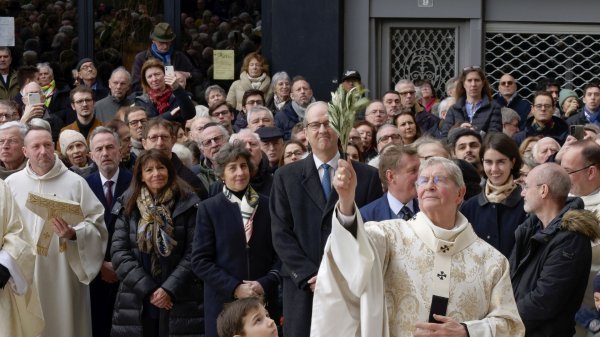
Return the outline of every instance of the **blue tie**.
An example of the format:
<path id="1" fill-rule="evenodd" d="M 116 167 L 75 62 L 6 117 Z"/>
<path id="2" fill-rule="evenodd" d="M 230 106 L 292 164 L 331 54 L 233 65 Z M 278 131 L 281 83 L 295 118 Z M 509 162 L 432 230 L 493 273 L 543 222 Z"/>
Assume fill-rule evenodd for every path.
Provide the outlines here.
<path id="1" fill-rule="evenodd" d="M 323 169 L 324 173 L 321 182 L 325 199 L 328 200 L 331 193 L 331 179 L 329 171 L 330 167 L 330 165 L 326 164 L 322 164 L 321 166 Z"/>
<path id="2" fill-rule="evenodd" d="M 410 208 L 405 205 L 405 206 L 402 207 L 398 214 L 398 218 L 405 220 L 410 220 L 414 215 Z"/>

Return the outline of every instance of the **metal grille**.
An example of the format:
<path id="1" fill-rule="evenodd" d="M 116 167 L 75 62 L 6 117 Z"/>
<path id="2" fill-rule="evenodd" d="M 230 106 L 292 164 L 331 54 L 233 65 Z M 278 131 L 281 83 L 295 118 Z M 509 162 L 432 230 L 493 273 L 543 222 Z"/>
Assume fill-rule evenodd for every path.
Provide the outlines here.
<path id="1" fill-rule="evenodd" d="M 497 88 L 498 82 L 503 73 L 509 72 L 517 79 L 520 88 L 519 92 L 521 96 L 530 99 L 535 91 L 537 82 L 544 77 L 556 79 L 563 84 L 562 88 L 576 89 L 580 95 L 583 86 L 591 80 L 595 80 L 600 72 L 600 55 L 594 51 L 600 50 L 600 34 L 568 34 L 512 33 L 495 32 L 485 34 L 485 70 L 494 88 Z"/>
<path id="2" fill-rule="evenodd" d="M 457 46 L 456 29 L 452 28 L 390 28 L 390 60 L 391 88 L 401 79 L 408 79 L 412 80 L 427 79 L 432 83 L 437 97 L 443 97 L 445 82 L 453 76 L 455 72 L 456 52 Z"/>

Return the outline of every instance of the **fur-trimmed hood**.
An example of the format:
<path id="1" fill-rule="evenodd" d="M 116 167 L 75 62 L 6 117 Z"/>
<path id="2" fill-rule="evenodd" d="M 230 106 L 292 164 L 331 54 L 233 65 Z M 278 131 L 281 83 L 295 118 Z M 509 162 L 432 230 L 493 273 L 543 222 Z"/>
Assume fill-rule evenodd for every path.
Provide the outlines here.
<path id="1" fill-rule="evenodd" d="M 564 214 L 560 225 L 561 229 L 580 233 L 588 237 L 593 241 L 600 239 L 600 222 L 595 211 L 591 211 L 582 209 L 579 210 L 571 209 Z"/>

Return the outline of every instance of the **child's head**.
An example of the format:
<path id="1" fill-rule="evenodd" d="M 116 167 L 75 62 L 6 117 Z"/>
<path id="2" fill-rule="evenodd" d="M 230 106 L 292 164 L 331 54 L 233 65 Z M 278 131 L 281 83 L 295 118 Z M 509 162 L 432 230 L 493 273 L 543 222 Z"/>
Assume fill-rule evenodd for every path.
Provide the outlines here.
<path id="1" fill-rule="evenodd" d="M 600 311 L 600 273 L 598 273 L 595 277 L 594 279 L 593 288 L 594 301 L 596 309 L 599 311 Z"/>
<path id="2" fill-rule="evenodd" d="M 224 309 L 219 315 L 217 319 L 217 329 L 219 337 L 237 337 L 241 336 L 248 337 L 278 337 L 277 327 L 274 322 L 270 317 L 261 299 L 257 297 L 251 297 L 249 298 L 240 299 L 225 305 Z"/>

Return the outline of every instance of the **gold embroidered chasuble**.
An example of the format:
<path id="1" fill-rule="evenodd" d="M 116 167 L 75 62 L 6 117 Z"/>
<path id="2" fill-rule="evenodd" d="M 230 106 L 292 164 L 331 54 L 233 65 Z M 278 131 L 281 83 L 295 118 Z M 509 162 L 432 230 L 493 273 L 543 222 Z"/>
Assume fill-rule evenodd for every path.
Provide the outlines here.
<path id="1" fill-rule="evenodd" d="M 483 336 L 512 337 L 524 335 L 524 328 L 517 310 L 510 281 L 508 261 L 501 253 L 477 237 L 464 215 L 458 213 L 457 222 L 453 230 L 444 230 L 434 225 L 422 212 L 409 221 L 397 220 L 363 223 L 357 208 L 357 238 L 342 226 L 336 216 L 332 217 L 332 230 L 319 271 L 313 304 L 311 336 L 412 336 L 415 331 L 415 322 L 428 322 L 433 294 L 440 296 L 448 293 L 447 316 L 467 325 L 471 336 Z"/>

